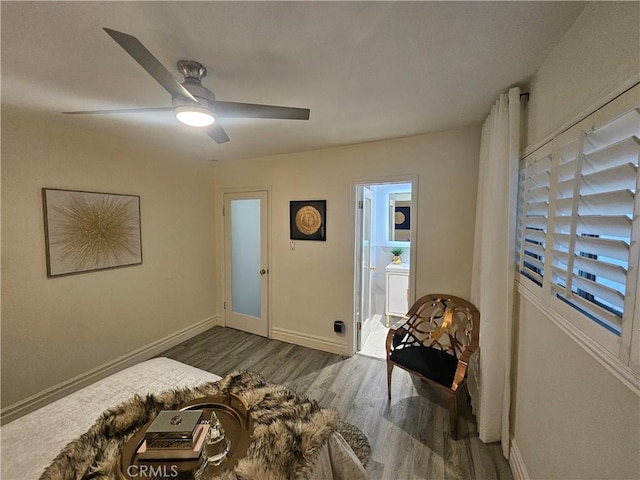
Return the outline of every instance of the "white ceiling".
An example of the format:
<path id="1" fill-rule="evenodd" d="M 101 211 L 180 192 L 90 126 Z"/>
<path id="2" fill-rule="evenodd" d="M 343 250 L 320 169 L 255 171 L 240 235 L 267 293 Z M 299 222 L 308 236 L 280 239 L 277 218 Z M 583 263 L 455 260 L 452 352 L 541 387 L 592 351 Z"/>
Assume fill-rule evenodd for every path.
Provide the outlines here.
<path id="1" fill-rule="evenodd" d="M 23 2 L 1 2 L 2 13 L 2 104 L 37 112 L 85 128 L 98 130 L 167 148 L 195 158 L 223 160 L 316 149 L 457 128 L 482 123 L 499 93 L 516 84 L 523 84 L 536 71 L 585 6 L 580 2 Z M 311 109 L 310 121 L 226 119 L 222 123 L 232 141 L 218 146 L 206 134 L 178 123 L 171 113 L 97 116 L 64 116 L 60 111 L 170 106 L 170 95 L 101 29 L 105 26 L 134 35 L 180 80 L 174 64 L 184 57 L 202 62 L 210 72 L 203 82 L 220 100 L 306 107 Z"/>

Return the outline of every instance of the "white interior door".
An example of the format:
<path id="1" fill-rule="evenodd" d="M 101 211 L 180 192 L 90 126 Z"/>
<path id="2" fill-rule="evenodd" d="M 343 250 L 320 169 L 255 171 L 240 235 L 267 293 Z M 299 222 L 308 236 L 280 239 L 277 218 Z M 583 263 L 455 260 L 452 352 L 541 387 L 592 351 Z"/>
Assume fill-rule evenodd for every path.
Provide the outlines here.
<path id="1" fill-rule="evenodd" d="M 269 276 L 268 255 L 268 192 L 264 191 L 224 194 L 225 254 L 225 324 L 230 327 L 266 337 L 268 336 L 268 283 Z"/>
<path id="2" fill-rule="evenodd" d="M 358 348 L 360 350 L 370 334 L 372 324 L 371 320 L 373 315 L 372 302 L 372 278 L 375 267 L 372 260 L 373 250 L 373 243 L 372 238 L 373 228 L 372 223 L 373 201 L 373 196 L 371 190 L 366 186 L 362 187 L 361 204 L 362 208 L 359 244 L 360 242 L 360 277 L 361 281 L 360 290 L 360 317 L 359 321 L 361 322 Z"/>

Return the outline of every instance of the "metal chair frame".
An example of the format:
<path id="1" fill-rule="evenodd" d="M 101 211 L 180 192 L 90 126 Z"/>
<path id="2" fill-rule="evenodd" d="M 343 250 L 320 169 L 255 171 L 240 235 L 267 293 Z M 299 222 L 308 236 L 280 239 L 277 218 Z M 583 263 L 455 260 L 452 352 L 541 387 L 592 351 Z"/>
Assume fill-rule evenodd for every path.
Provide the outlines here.
<path id="1" fill-rule="evenodd" d="M 391 400 L 391 385 L 392 371 L 395 365 L 431 384 L 434 385 L 447 395 L 450 418 L 450 434 L 453 439 L 457 440 L 458 394 L 464 384 L 468 365 L 471 355 L 477 350 L 479 342 L 480 313 L 476 307 L 466 300 L 451 295 L 437 294 L 428 294 L 417 300 L 403 319 L 407 320 L 397 328 L 390 329 L 386 338 L 388 399 Z M 451 387 L 445 386 L 419 373 L 391 360 L 391 353 L 398 349 L 419 346 L 438 348 L 454 355 L 458 361 Z M 393 347 L 393 339 L 399 334 L 402 340 Z"/>

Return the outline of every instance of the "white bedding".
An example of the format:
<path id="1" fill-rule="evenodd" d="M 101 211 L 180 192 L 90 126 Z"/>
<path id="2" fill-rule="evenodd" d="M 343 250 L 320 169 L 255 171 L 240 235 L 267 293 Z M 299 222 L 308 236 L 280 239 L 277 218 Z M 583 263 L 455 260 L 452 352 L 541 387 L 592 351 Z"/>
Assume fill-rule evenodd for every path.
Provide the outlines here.
<path id="1" fill-rule="evenodd" d="M 222 377 L 167 358 L 155 358 L 125 369 L 13 421 L 1 427 L 1 455 L 0 478 L 4 480 L 35 480 L 66 444 L 86 432 L 104 410 L 113 407 L 137 394 L 157 393 L 171 388 L 190 387 L 209 381 L 216 381 Z M 345 479 L 354 480 L 367 478 L 364 469 L 353 452 L 340 435 L 336 433 L 325 446 L 317 459 L 312 480 Z"/>

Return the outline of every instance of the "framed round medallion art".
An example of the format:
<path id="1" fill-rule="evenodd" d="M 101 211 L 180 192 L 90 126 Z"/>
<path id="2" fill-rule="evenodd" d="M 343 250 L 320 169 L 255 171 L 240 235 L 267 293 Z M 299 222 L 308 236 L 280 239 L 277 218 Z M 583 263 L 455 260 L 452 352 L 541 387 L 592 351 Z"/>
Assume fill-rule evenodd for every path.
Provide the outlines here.
<path id="1" fill-rule="evenodd" d="M 326 200 L 314 200 L 312 201 L 290 201 L 290 239 L 295 240 L 309 240 L 326 241 Z"/>

